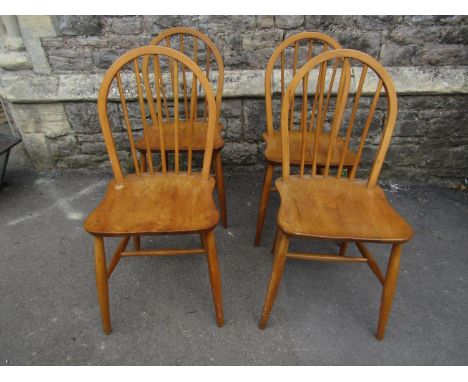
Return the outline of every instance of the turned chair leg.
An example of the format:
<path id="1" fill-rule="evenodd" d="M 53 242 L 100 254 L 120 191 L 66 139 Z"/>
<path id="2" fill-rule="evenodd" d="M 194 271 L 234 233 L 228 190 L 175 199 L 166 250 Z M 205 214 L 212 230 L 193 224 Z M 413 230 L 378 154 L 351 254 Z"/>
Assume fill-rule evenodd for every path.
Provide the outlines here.
<path id="1" fill-rule="evenodd" d="M 289 243 L 289 239 L 287 235 L 279 230 L 278 244 L 273 263 L 272 272 L 266 296 L 261 318 L 259 325 L 259 329 L 265 329 L 267 323 L 277 294 L 278 289 L 283 273 L 285 264 L 286 256 L 288 249 Z"/>
<path id="2" fill-rule="evenodd" d="M 104 245 L 104 241 L 102 237 L 95 237 L 94 242 L 95 257 L 96 277 L 96 282 L 97 292 L 101 314 L 103 328 L 104 334 L 110 334 L 112 330 L 111 326 L 109 304 L 108 277 L 106 262 Z"/>
<path id="3" fill-rule="evenodd" d="M 265 171 L 265 174 L 262 191 L 260 203 L 258 215 L 255 239 L 255 247 L 260 245 L 261 236 L 264 224 L 265 218 L 270 192 L 273 176 L 273 171 L 274 167 L 271 163 L 267 163 Z"/>
<path id="4" fill-rule="evenodd" d="M 206 240 L 205 239 L 205 235 L 203 234 L 198 235 L 200 236 L 200 240 L 202 248 L 206 250 L 207 250 Z"/>
<path id="5" fill-rule="evenodd" d="M 141 240 L 140 235 L 134 235 L 133 238 L 134 249 L 137 251 L 139 251 L 141 248 Z"/>
<path id="6" fill-rule="evenodd" d="M 400 262 L 401 248 L 402 244 L 394 244 L 392 247 L 391 253 L 387 269 L 381 301 L 380 311 L 377 332 L 375 337 L 379 340 L 383 340 L 394 296 L 396 289 Z"/>
<path id="7" fill-rule="evenodd" d="M 224 177 L 222 165 L 221 155 L 221 151 L 218 150 L 213 153 L 214 155 L 214 163 L 216 180 L 216 184 L 218 195 L 221 213 L 221 220 L 224 228 L 227 228 L 227 213 L 225 192 Z"/>
<path id="8" fill-rule="evenodd" d="M 280 231 L 278 227 L 277 227 L 275 235 L 274 242 L 272 248 L 271 253 L 274 254 L 276 253 L 279 241 L 279 237 Z"/>
<path id="9" fill-rule="evenodd" d="M 146 157 L 143 153 L 140 158 L 140 172 L 143 173 L 147 171 L 147 166 Z"/>
<path id="10" fill-rule="evenodd" d="M 348 242 L 342 242 L 340 245 L 340 249 L 339 254 L 340 256 L 344 256 L 346 253 L 346 251 L 348 246 Z"/>
<path id="11" fill-rule="evenodd" d="M 207 259 L 208 263 L 210 280 L 216 316 L 216 321 L 218 326 L 221 327 L 224 325 L 224 319 L 222 301 L 222 293 L 221 278 L 218 261 L 216 247 L 215 242 L 214 233 L 215 232 L 211 231 L 203 235 L 203 242 L 207 252 Z"/>

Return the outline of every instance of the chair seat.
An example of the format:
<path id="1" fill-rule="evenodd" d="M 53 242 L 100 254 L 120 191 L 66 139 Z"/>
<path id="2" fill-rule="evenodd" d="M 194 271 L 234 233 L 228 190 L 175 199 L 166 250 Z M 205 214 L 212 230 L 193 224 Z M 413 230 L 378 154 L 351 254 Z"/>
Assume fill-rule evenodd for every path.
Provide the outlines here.
<path id="1" fill-rule="evenodd" d="M 282 163 L 281 133 L 276 131 L 272 134 L 263 133 L 263 137 L 266 143 L 265 155 L 268 161 L 273 162 Z M 300 164 L 301 158 L 301 151 L 302 133 L 299 131 L 289 131 L 290 163 L 295 164 Z M 318 149 L 317 160 L 317 165 L 325 165 L 330 136 L 327 132 L 320 136 Z M 305 164 L 312 164 L 314 144 L 315 140 L 315 131 L 306 133 L 306 143 Z M 344 139 L 337 137 L 331 160 L 331 166 L 337 167 L 339 164 L 344 145 Z M 353 166 L 356 156 L 353 151 L 346 149 L 344 165 L 345 169 Z"/>
<path id="2" fill-rule="evenodd" d="M 214 178 L 204 181 L 199 173 L 190 175 L 170 173 L 162 174 L 158 173 L 153 175 L 145 174 L 138 176 L 134 174 L 129 175 L 124 178 L 123 187 L 116 189 L 116 184 L 114 180 L 109 183 L 104 198 L 95 210 L 87 218 L 84 225 L 85 230 L 93 235 L 114 236 L 121 236 L 125 234 L 183 233 L 187 233 L 210 230 L 217 224 L 219 215 L 213 199 Z"/>
<path id="3" fill-rule="evenodd" d="M 207 126 L 207 122 L 201 121 L 195 122 L 192 128 L 192 137 L 190 140 L 190 128 L 189 123 L 184 120 L 180 120 L 178 123 L 178 142 L 179 150 L 187 152 L 192 141 L 192 151 L 204 151 L 205 147 Z M 171 151 L 175 151 L 175 134 L 174 121 L 163 122 L 164 142 L 165 150 Z M 159 127 L 151 126 L 148 128 L 151 151 L 156 151 L 160 150 L 160 144 Z M 225 145 L 221 134 L 223 127 L 222 123 L 218 123 L 216 128 L 214 142 L 214 150 L 219 150 Z M 142 152 L 146 152 L 146 146 L 144 138 L 142 137 L 136 140 L 135 145 L 137 149 Z"/>
<path id="4" fill-rule="evenodd" d="M 377 186 L 373 188 L 367 188 L 365 182 L 359 181 L 350 181 L 346 178 L 339 179 L 328 177 L 305 177 L 292 176 L 285 182 L 281 179 L 276 180 L 276 185 L 280 194 L 281 202 L 277 220 L 280 228 L 289 235 L 308 236 L 313 238 L 375 242 L 399 243 L 410 240 L 414 234 L 411 227 L 393 208 L 388 201 L 382 188 Z"/>

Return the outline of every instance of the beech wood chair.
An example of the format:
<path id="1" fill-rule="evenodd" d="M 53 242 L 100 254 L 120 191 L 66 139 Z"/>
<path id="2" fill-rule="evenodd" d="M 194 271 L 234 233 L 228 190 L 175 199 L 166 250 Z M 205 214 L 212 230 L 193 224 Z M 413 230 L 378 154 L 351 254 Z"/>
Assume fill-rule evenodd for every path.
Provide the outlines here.
<path id="1" fill-rule="evenodd" d="M 205 73 L 206 77 L 210 80 L 210 75 L 215 80 L 216 92 L 215 96 L 217 111 L 217 121 L 215 133 L 213 157 L 213 171 L 215 175 L 216 185 L 221 213 L 221 219 L 223 226 L 227 229 L 227 215 L 225 189 L 221 153 L 224 143 L 221 133 L 223 129 L 223 124 L 219 122 L 224 81 L 224 66 L 221 54 L 211 39 L 201 32 L 190 28 L 176 27 L 164 31 L 150 41 L 149 45 L 170 47 L 177 50 L 191 58 Z M 193 94 L 187 94 L 187 81 L 185 71 L 182 67 L 183 89 L 183 107 L 180 111 L 180 119 L 178 123 L 181 135 L 181 144 L 179 148 L 179 152 L 186 152 L 188 147 L 185 143 L 185 130 L 190 118 L 194 118 L 193 141 L 192 150 L 199 153 L 204 151 L 207 125 L 207 100 L 205 95 L 203 102 L 199 105 L 197 100 L 201 97 L 196 88 Z M 173 139 L 174 125 L 174 118 L 164 92 L 163 99 L 165 117 L 162 124 L 167 143 L 165 149 L 167 158 L 169 153 L 174 153 Z M 156 152 L 160 150 L 158 137 L 159 133 L 155 125 L 149 127 L 150 149 Z M 140 152 L 145 153 L 146 145 L 143 139 L 138 139 L 135 146 Z M 193 116 L 189 114 L 190 96 L 194 97 L 195 103 Z M 143 154 L 141 165 L 143 172 L 146 167 L 145 157 Z"/>
<path id="2" fill-rule="evenodd" d="M 354 50 L 343 49 L 324 53 L 312 59 L 297 72 L 286 91 L 283 101 L 281 116 L 282 156 L 282 177 L 275 182 L 282 200 L 277 217 L 278 228 L 274 246 L 274 257 L 273 268 L 259 326 L 265 328 L 276 296 L 287 258 L 306 260 L 344 262 L 366 262 L 383 287 L 378 325 L 376 336 L 379 340 L 383 339 L 396 287 L 402 245 L 413 237 L 413 229 L 390 205 L 382 188 L 376 184 L 388 148 L 395 124 L 397 109 L 397 98 L 393 82 L 387 71 L 372 57 Z M 338 61 L 342 69 L 338 86 L 332 122 L 327 137 L 323 134 L 321 124 L 316 125 L 314 143 L 306 139 L 306 130 L 310 107 L 307 102 L 307 92 L 302 92 L 305 102 L 300 111 L 306 123 L 302 126 L 300 144 L 296 146 L 291 145 L 290 120 L 290 108 L 298 87 L 312 74 L 320 76 L 325 65 L 333 60 Z M 339 254 L 315 254 L 289 252 L 289 238 L 306 238 L 344 242 Z M 392 248 L 385 277 L 365 244 L 367 242 L 392 244 Z M 356 145 L 356 155 L 348 177 L 342 177 L 347 147 Z M 313 104 L 311 109 L 318 109 L 317 115 L 312 113 L 311 118 L 320 120 L 324 102 L 324 82 L 318 79 L 319 87 L 318 105 Z M 368 173 L 361 162 L 365 147 L 370 145 L 375 148 L 375 154 Z M 325 141 L 326 148 L 323 174 L 319 174 L 318 169 L 320 145 Z M 349 242 L 355 243 L 363 257 L 348 256 L 344 253 Z M 291 156 L 298 156 L 300 170 L 298 175 L 290 175 Z M 311 173 L 306 175 L 307 158 L 305 152 L 310 149 L 312 154 Z M 345 127 L 344 147 L 337 147 L 337 135 Z M 351 83 L 355 95 L 350 109 L 346 110 Z M 384 119 L 375 117 L 381 103 Z M 363 94 L 371 95 L 370 102 L 360 98 Z M 334 159 L 339 167 L 332 169 Z M 367 179 L 357 179 L 358 175 L 362 178 L 367 173 Z M 354 63 L 352 76 L 350 70 Z"/>
<path id="3" fill-rule="evenodd" d="M 115 178 L 109 184 L 104 198 L 97 207 L 87 218 L 84 224 L 85 230 L 94 236 L 94 243 L 96 270 L 96 283 L 104 333 L 109 334 L 111 330 L 109 303 L 108 280 L 122 256 L 170 256 L 188 254 L 206 254 L 216 316 L 217 325 L 221 327 L 224 321 L 221 294 L 221 280 L 213 230 L 220 217 L 213 198 L 214 180 L 210 173 L 217 114 L 216 102 L 207 78 L 197 65 L 182 53 L 166 47 L 144 46 L 130 51 L 118 58 L 105 73 L 98 95 L 98 110 L 101 127 Z M 207 106 L 207 119 L 202 169 L 198 170 L 192 165 L 194 118 L 189 119 L 182 137 L 179 130 L 180 90 L 181 69 L 190 78 L 191 92 L 195 94 L 198 84 L 205 91 Z M 190 249 L 141 249 L 140 235 L 200 234 L 201 247 Z M 150 145 L 150 126 L 161 126 L 163 122 L 163 87 L 167 87 L 166 94 L 171 95 L 174 101 L 174 120 L 172 141 L 159 129 L 160 164 L 157 168 Z M 138 100 L 143 128 L 143 138 L 146 149 L 144 154 L 147 165 L 146 172 L 140 169 L 135 140 L 137 132 L 130 119 L 128 103 L 133 98 Z M 112 136 L 119 132 L 118 128 L 110 125 L 108 114 L 108 100 L 120 100 L 125 129 L 118 137 Z M 106 264 L 104 237 L 123 237 L 110 262 Z M 165 155 L 166 145 L 174 148 L 174 169 L 170 171 Z M 130 148 L 130 155 L 120 147 L 116 147 L 116 139 L 127 136 Z M 166 62 L 172 74 L 170 81 L 166 81 L 161 69 L 162 61 Z M 124 174 L 126 159 L 133 163 L 134 173 Z M 181 144 L 187 144 L 187 160 L 184 166 Z M 195 97 L 191 98 L 189 115 L 194 116 Z M 134 250 L 126 250 L 131 236 L 134 243 Z M 148 110 L 151 122 L 146 121 Z"/>
<path id="4" fill-rule="evenodd" d="M 286 39 L 275 49 L 267 65 L 265 76 L 265 99 L 267 131 L 263 135 L 266 144 L 265 153 L 266 164 L 265 173 L 258 213 L 255 240 L 255 247 L 260 244 L 270 192 L 277 191 L 275 187 L 272 187 L 274 168 L 282 164 L 281 137 L 279 127 L 275 128 L 273 109 L 273 95 L 274 91 L 273 84 L 275 77 L 275 66 L 280 66 L 279 81 L 281 85 L 281 101 L 284 96 L 286 87 L 299 68 L 314 56 L 333 49 L 341 49 L 341 45 L 331 37 L 318 32 L 301 32 Z M 321 127 L 325 123 L 337 67 L 335 63 L 330 81 L 328 92 L 326 97 L 324 110 L 318 123 Z M 290 118 L 290 144 L 292 148 L 298 148 L 302 137 L 301 133 L 294 122 L 294 118 Z M 319 171 L 323 170 L 326 159 L 327 136 L 325 136 L 318 148 L 317 164 Z M 291 150 L 290 165 L 297 167 L 300 163 L 300 150 Z M 345 156 L 344 169 L 349 169 L 354 161 L 355 154 L 348 150 Z M 306 138 L 313 144 L 314 137 L 312 123 L 307 129 Z M 306 150 L 305 163 L 311 164 L 312 157 L 310 152 Z M 294 112 L 295 99 L 293 94 L 289 114 Z M 338 138 L 337 146 L 339 151 L 343 146 L 343 140 Z M 319 86 L 318 81 L 315 92 L 315 99 L 317 99 Z M 332 161 L 331 165 L 337 167 L 336 161 Z M 325 75 L 320 79 L 325 82 Z M 307 81 L 303 84 L 307 87 Z"/>

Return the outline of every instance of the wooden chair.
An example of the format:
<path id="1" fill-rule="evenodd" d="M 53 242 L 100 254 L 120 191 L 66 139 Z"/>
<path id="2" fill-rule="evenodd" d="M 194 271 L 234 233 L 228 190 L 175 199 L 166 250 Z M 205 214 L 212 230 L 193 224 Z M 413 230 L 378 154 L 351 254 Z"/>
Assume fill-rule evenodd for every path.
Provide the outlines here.
<path id="1" fill-rule="evenodd" d="M 217 126 L 215 133 L 213 160 L 213 164 L 221 214 L 222 225 L 227 229 L 227 215 L 225 190 L 221 154 L 224 143 L 221 133 L 224 125 L 219 122 L 224 81 L 224 66 L 221 54 L 215 45 L 205 34 L 191 28 L 175 27 L 166 30 L 151 40 L 149 45 L 166 46 L 177 50 L 191 58 L 205 72 L 206 78 L 214 77 L 216 85 Z M 204 152 L 207 123 L 207 100 L 205 96 L 202 106 L 197 104 L 200 96 L 196 90 L 192 95 L 195 99 L 195 113 L 192 117 L 188 115 L 191 94 L 187 94 L 187 81 L 185 72 L 182 67 L 184 107 L 180 111 L 179 127 L 181 131 L 181 144 L 179 148 L 180 152 L 187 152 L 187 146 L 184 133 L 190 117 L 194 118 L 194 126 L 192 151 L 200 153 Z M 170 107 L 164 94 L 163 95 L 165 117 L 162 124 L 164 133 L 167 137 L 166 154 L 174 153 L 173 141 L 174 123 L 174 117 L 170 113 Z M 156 126 L 149 126 L 150 149 L 156 152 L 160 150 L 158 137 L 159 133 Z M 144 154 L 146 148 L 145 142 L 140 138 L 136 143 L 136 148 Z M 143 154 L 141 166 L 144 171 L 146 164 Z"/>
<path id="2" fill-rule="evenodd" d="M 394 85 L 387 71 L 373 58 L 361 52 L 344 49 L 324 53 L 312 59 L 297 72 L 286 91 L 282 104 L 281 121 L 283 177 L 275 182 L 282 200 L 277 218 L 278 228 L 275 242 L 273 268 L 259 327 L 265 329 L 283 272 L 286 258 L 341 262 L 366 262 L 383 286 L 383 291 L 376 337 L 382 341 L 396 287 L 402 244 L 413 237 L 413 229 L 392 207 L 386 198 L 383 189 L 376 184 L 390 141 L 395 124 L 397 109 L 397 99 Z M 326 64 L 333 60 L 338 61 L 342 67 L 333 116 L 328 135 L 323 174 L 318 173 L 318 163 L 321 141 L 324 137 L 320 123 L 315 131 L 315 139 L 311 148 L 312 159 L 310 176 L 306 174 L 306 151 L 311 142 L 305 139 L 309 108 L 306 91 L 302 94 L 305 100 L 300 112 L 305 122 L 302 127 L 299 154 L 291 152 L 298 149 L 290 141 L 290 107 L 300 82 L 304 83 L 311 73 L 321 75 Z M 289 252 L 290 237 L 307 238 L 349 243 L 354 242 L 363 257 L 345 256 L 346 246 L 342 246 L 339 254 L 314 254 Z M 391 253 L 385 277 L 366 246 L 366 242 L 392 244 Z M 345 160 L 345 149 L 354 144 L 356 156 L 348 177 L 342 177 Z M 319 120 L 324 104 L 324 82 L 319 80 L 318 114 L 311 117 Z M 290 159 L 294 154 L 300 158 L 298 175 L 290 175 Z M 355 95 L 351 106 L 346 110 L 351 81 Z M 336 142 L 341 129 L 345 136 L 343 148 L 337 147 Z M 363 155 L 367 152 L 370 170 L 366 170 Z M 368 150 L 369 145 L 375 148 L 374 159 Z M 361 94 L 368 94 L 373 97 L 361 100 Z M 335 159 L 339 166 L 333 170 L 332 164 Z M 355 177 L 367 175 L 367 180 L 360 180 Z M 352 63 L 358 63 L 353 68 L 353 79 L 350 70 Z M 384 115 L 383 120 L 375 116 Z"/>
<path id="3" fill-rule="evenodd" d="M 255 246 L 260 245 L 261 235 L 263 229 L 270 191 L 277 191 L 272 185 L 274 168 L 282 164 L 281 141 L 281 136 L 279 128 L 275 130 L 272 99 L 274 90 L 272 86 L 275 75 L 274 70 L 276 66 L 280 66 L 281 101 L 283 99 L 286 87 L 291 78 L 303 64 L 318 54 L 334 49 L 340 49 L 341 45 L 334 39 L 324 34 L 316 32 L 303 32 L 294 35 L 282 42 L 274 51 L 267 65 L 265 76 L 265 99 L 267 131 L 263 135 L 266 144 L 265 153 L 266 165 L 261 197 L 257 220 L 255 239 Z M 290 118 L 290 143 L 292 147 L 298 147 L 302 135 L 294 126 L 294 118 Z M 336 71 L 336 66 L 334 66 L 332 76 L 325 103 L 325 107 L 318 125 L 323 125 L 327 112 Z M 326 141 L 326 136 L 318 148 L 317 163 L 321 172 L 325 163 Z M 300 163 L 299 150 L 291 150 L 290 164 L 297 167 Z M 352 165 L 355 155 L 349 150 L 345 157 L 344 169 L 348 169 Z M 313 140 L 314 136 L 311 123 L 306 135 L 308 140 Z M 311 158 L 310 152 L 306 152 L 305 163 L 311 164 Z M 293 112 L 295 101 L 294 97 L 291 103 L 290 113 Z M 317 83 L 315 97 L 317 99 L 319 83 Z M 338 147 L 344 143 L 339 139 Z M 332 166 L 336 166 L 336 162 L 332 162 Z M 321 76 L 323 82 L 326 76 Z"/>
<path id="4" fill-rule="evenodd" d="M 210 175 L 210 171 L 217 116 L 216 102 L 207 78 L 196 64 L 182 53 L 166 47 L 145 46 L 129 51 L 116 60 L 105 74 L 99 91 L 98 102 L 98 112 L 104 138 L 115 178 L 109 184 L 104 198 L 95 210 L 89 215 L 84 224 L 85 230 L 94 236 L 96 271 L 96 282 L 104 332 L 108 335 L 111 331 L 109 304 L 108 280 L 122 256 L 168 256 L 188 254 L 206 254 L 218 327 L 223 325 L 223 312 L 221 296 L 221 279 L 219 270 L 213 230 L 220 218 L 213 199 L 214 180 Z M 194 119 L 185 126 L 188 137 L 179 136 L 178 116 L 181 108 L 179 87 L 181 77 L 179 72 L 181 68 L 190 74 L 192 94 L 200 83 L 206 95 L 207 105 L 207 122 L 203 162 L 201 170 L 192 165 Z M 154 155 L 150 147 L 150 125 L 146 118 L 148 110 L 152 126 L 161 126 L 163 110 L 163 89 L 169 81 L 165 94 L 171 95 L 174 101 L 174 125 L 173 141 L 169 143 L 159 128 L 160 170 L 155 169 Z M 187 249 L 140 249 L 140 235 L 199 234 L 202 242 L 201 248 Z M 140 109 L 147 168 L 145 172 L 140 170 L 135 142 L 136 126 L 132 125 L 128 101 L 136 98 Z M 125 130 L 120 132 L 118 126 L 110 126 L 108 111 L 108 100 L 120 100 Z M 117 237 L 123 238 L 107 266 L 104 252 L 104 237 Z M 166 145 L 174 148 L 174 170 L 170 171 L 165 157 Z M 170 80 L 161 71 L 162 61 L 166 62 L 172 73 Z M 116 141 L 121 142 L 128 137 L 130 153 L 122 147 L 116 147 Z M 185 163 L 180 149 L 182 139 L 188 145 Z M 133 164 L 134 173 L 124 174 L 126 160 Z M 132 236 L 135 250 L 126 250 L 127 244 Z M 194 116 L 195 101 L 193 96 L 189 113 Z"/>

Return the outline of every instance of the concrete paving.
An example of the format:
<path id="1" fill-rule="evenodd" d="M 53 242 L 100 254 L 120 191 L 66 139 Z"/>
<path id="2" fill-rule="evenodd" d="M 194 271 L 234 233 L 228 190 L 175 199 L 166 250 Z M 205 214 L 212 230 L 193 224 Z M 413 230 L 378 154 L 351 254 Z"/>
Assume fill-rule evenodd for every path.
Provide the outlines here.
<path id="1" fill-rule="evenodd" d="M 279 199 L 276 194 L 272 195 L 261 247 L 253 247 L 258 200 L 263 174 L 230 172 L 226 178 L 229 224 L 228 230 L 218 226 L 215 231 L 222 275 L 225 327 L 219 329 L 215 323 L 206 260 L 201 256 L 123 259 L 110 280 L 110 297 L 113 332 L 108 337 L 102 333 L 95 288 L 92 238 L 82 228 L 83 219 L 96 206 L 103 194 L 110 172 L 71 171 L 38 173 L 25 169 L 24 161 L 14 157 L 7 175 L 7 185 L 0 193 L 0 363 L 12 365 L 403 365 L 466 365 L 468 361 L 468 276 L 468 193 L 453 190 L 391 184 L 387 193 L 395 208 L 406 217 L 416 231 L 414 239 L 404 247 L 398 288 L 385 340 L 381 343 L 374 338 L 381 293 L 380 285 L 366 265 L 322 263 L 289 260 L 267 329 L 261 332 L 257 327 L 272 263 L 271 248 Z M 147 238 L 143 245 L 199 245 L 197 236 Z M 335 243 L 293 242 L 293 247 L 302 250 L 337 250 Z M 373 246 L 378 261 L 383 267 L 388 257 L 389 246 Z M 107 241 L 108 257 L 116 243 L 115 238 Z"/>

